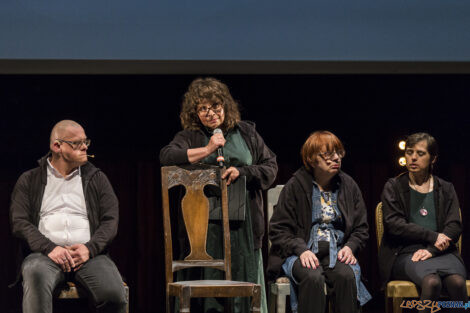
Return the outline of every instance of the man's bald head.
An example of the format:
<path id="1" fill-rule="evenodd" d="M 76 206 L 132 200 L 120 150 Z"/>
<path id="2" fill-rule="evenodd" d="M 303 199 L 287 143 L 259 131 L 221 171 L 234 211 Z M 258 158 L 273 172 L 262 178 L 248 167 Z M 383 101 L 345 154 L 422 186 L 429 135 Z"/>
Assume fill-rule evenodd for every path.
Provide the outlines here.
<path id="1" fill-rule="evenodd" d="M 66 136 L 67 130 L 69 127 L 78 128 L 82 128 L 82 126 L 76 122 L 72 120 L 63 120 L 59 122 L 53 127 L 53 128 L 51 132 L 50 139 L 50 148 L 52 151 L 52 147 L 56 139 L 62 139 L 65 134 Z"/>

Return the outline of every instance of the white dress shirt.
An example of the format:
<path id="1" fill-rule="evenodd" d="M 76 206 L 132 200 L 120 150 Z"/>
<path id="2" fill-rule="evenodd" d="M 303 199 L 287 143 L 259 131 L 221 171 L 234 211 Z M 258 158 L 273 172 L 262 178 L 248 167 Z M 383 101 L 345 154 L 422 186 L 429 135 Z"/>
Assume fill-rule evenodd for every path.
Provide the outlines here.
<path id="1" fill-rule="evenodd" d="M 39 231 L 57 245 L 62 246 L 88 242 L 90 239 L 90 227 L 88 218 L 83 190 L 80 167 L 64 178 L 52 165 L 48 158 L 47 163 L 47 181 L 40 211 Z"/>

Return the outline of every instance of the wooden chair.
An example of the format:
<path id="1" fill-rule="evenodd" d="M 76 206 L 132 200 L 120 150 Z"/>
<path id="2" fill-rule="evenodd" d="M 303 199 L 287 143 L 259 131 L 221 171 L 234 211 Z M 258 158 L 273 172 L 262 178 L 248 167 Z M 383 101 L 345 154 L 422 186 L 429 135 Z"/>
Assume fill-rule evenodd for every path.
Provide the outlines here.
<path id="1" fill-rule="evenodd" d="M 287 296 L 290 296 L 290 280 L 286 277 L 279 277 L 276 281 L 269 286 L 269 298 L 268 309 L 269 313 L 286 313 L 286 300 Z M 268 190 L 267 195 L 268 200 L 267 203 L 267 217 L 268 225 L 274 210 L 274 206 L 278 203 L 279 196 L 284 186 L 285 185 L 278 185 Z M 332 307 L 329 301 L 329 311 L 332 312 Z M 327 288 L 325 283 L 325 294 L 327 294 Z M 272 243 L 268 242 L 269 249 Z"/>
<path id="2" fill-rule="evenodd" d="M 404 298 L 419 298 L 419 292 L 417 287 L 413 282 L 409 281 L 393 280 L 395 281 L 388 281 L 385 292 L 385 308 L 387 313 L 389 313 L 391 308 L 393 313 L 401 313 L 402 309 L 400 306 Z M 379 249 L 383 237 L 384 231 L 383 219 L 382 202 L 379 202 L 376 208 L 375 217 L 376 226 L 377 244 L 377 248 Z M 460 254 L 461 251 L 461 243 L 462 237 L 460 236 L 457 246 Z M 467 291 L 470 295 L 470 280 L 467 280 L 466 283 Z"/>
<path id="3" fill-rule="evenodd" d="M 76 299 L 83 298 L 83 296 L 78 290 L 74 283 L 70 282 L 67 282 L 67 286 L 59 291 L 59 293 L 57 297 L 59 299 Z M 124 282 L 124 288 L 125 288 L 127 304 L 125 313 L 129 313 L 129 287 Z"/>
<path id="4" fill-rule="evenodd" d="M 166 294 L 166 312 L 170 313 L 170 296 L 179 297 L 179 312 L 190 312 L 190 297 L 252 297 L 251 312 L 260 312 L 261 285 L 252 283 L 235 281 L 231 281 L 231 258 L 230 237 L 228 215 L 228 205 L 226 181 L 220 178 L 225 170 L 214 166 L 199 165 L 197 166 L 170 166 L 161 168 L 163 213 L 165 248 Z M 206 245 L 209 216 L 209 202 L 204 193 L 204 188 L 207 184 L 219 187 L 221 191 L 222 207 L 222 215 L 224 250 L 224 259 L 215 259 L 206 253 Z M 190 254 L 183 260 L 173 260 L 170 214 L 169 194 L 168 190 L 177 185 L 183 185 L 186 189 L 186 193 L 181 202 L 182 215 L 190 246 Z M 173 281 L 173 273 L 184 268 L 207 267 L 219 269 L 225 272 L 225 280 Z"/>

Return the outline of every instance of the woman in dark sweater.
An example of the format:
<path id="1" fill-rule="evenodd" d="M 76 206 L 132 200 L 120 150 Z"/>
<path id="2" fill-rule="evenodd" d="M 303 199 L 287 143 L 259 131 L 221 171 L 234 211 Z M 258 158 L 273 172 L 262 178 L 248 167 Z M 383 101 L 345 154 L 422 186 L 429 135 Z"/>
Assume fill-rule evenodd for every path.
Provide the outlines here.
<path id="1" fill-rule="evenodd" d="M 468 301 L 468 297 L 465 283 L 466 271 L 462 260 L 456 247 L 462 228 L 459 211 L 459 203 L 453 185 L 432 174 L 432 169 L 437 159 L 437 144 L 434 138 L 426 133 L 417 133 L 407 137 L 405 152 L 407 172 L 389 180 L 384 187 L 382 198 L 385 233 L 379 251 L 379 265 L 384 285 L 391 279 L 406 280 L 411 280 L 421 288 L 421 300 L 435 300 L 440 296 L 442 289 L 446 290 L 452 300 Z"/>
<path id="2" fill-rule="evenodd" d="M 358 252 L 365 246 L 368 236 L 367 211 L 359 188 L 351 177 L 340 170 L 342 158 L 346 155 L 341 141 L 333 134 L 327 131 L 317 131 L 312 134 L 303 145 L 302 150 L 303 167 L 297 171 L 284 187 L 281 193 L 270 222 L 269 237 L 272 243 L 268 263 L 268 279 L 272 280 L 284 273 L 291 279 L 291 308 L 293 312 L 307 313 L 325 312 L 326 300 L 324 285 L 326 283 L 335 305 L 335 312 L 357 312 L 360 303 L 362 305 L 370 299 L 370 295 L 360 280 L 360 270 L 356 257 Z"/>
<path id="3" fill-rule="evenodd" d="M 264 284 L 261 249 L 265 225 L 264 220 L 262 190 L 268 189 L 275 179 L 277 172 L 276 156 L 266 145 L 255 129 L 254 123 L 241 121 L 237 104 L 232 97 L 227 86 L 214 78 L 200 78 L 193 81 L 185 95 L 180 116 L 183 130 L 177 133 L 172 141 L 160 151 L 160 161 L 162 165 L 175 165 L 195 163 L 218 164 L 217 157 L 217 149 L 223 147 L 226 168 L 225 177 L 229 185 L 244 175 L 246 179 L 245 219 L 240 221 L 231 221 L 232 279 L 257 283 Z M 217 258 L 223 257 L 221 226 L 217 222 L 209 224 L 209 231 L 207 241 L 207 249 L 209 254 Z M 248 312 L 249 308 L 248 298 L 235 300 L 234 312 Z M 204 269 L 203 275 L 205 279 L 223 279 L 222 272 L 212 269 Z M 214 310 L 222 311 L 224 307 L 212 299 L 204 301 L 204 311 Z M 262 290 L 262 313 L 267 311 L 265 296 L 266 291 Z M 193 276 L 190 272 L 191 278 L 202 278 Z"/>

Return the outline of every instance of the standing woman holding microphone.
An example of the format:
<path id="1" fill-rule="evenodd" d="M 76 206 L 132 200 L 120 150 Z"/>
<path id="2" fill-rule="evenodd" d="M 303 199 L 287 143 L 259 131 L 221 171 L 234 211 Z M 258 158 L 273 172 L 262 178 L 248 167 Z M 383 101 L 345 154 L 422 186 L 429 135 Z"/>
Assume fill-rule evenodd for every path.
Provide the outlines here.
<path id="1" fill-rule="evenodd" d="M 160 161 L 162 166 L 198 163 L 217 165 L 218 150 L 222 147 L 227 169 L 223 178 L 227 179 L 227 185 L 232 183 L 242 176 L 246 177 L 245 219 L 241 221 L 230 221 L 230 230 L 232 257 L 232 279 L 262 284 L 262 311 L 267 313 L 267 308 L 264 287 L 264 276 L 261 249 L 265 226 L 264 220 L 262 190 L 268 189 L 276 177 L 277 171 L 276 156 L 266 145 L 255 129 L 254 123 L 241 121 L 237 103 L 233 99 L 227 86 L 215 78 L 198 78 L 192 82 L 184 96 L 180 117 L 183 130 L 177 133 L 172 141 L 160 151 Z M 207 245 L 207 252 L 214 257 L 222 256 L 223 252 L 222 235 L 222 226 L 218 223 L 210 223 L 208 232 Z M 203 312 L 223 312 L 223 305 L 214 298 L 204 298 Z M 235 298 L 234 312 L 249 312 L 249 302 L 247 298 Z M 202 275 L 204 279 L 223 279 L 223 272 L 212 269 L 203 269 Z M 185 275 L 190 275 L 192 279 L 201 279 L 192 272 Z"/>

